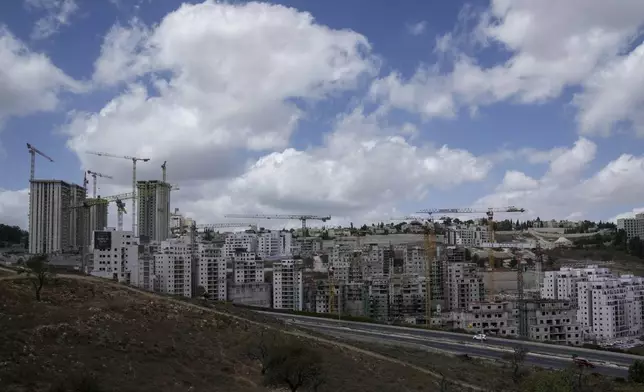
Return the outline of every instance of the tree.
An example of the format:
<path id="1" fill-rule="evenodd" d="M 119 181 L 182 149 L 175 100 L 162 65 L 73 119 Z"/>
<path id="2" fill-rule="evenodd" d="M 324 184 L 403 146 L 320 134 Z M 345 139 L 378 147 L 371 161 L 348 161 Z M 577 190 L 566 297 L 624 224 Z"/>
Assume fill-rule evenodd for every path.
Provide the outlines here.
<path id="1" fill-rule="evenodd" d="M 644 360 L 635 360 L 629 368 L 628 375 L 629 373 L 629 381 L 636 383 L 640 383 L 644 384 Z"/>
<path id="2" fill-rule="evenodd" d="M 205 299 L 208 299 L 210 295 L 209 294 L 205 287 L 200 285 L 201 286 L 197 286 L 196 293 L 195 292 L 196 297 L 201 297 Z"/>
<path id="3" fill-rule="evenodd" d="M 513 374 L 513 382 L 518 383 L 521 375 L 520 373 L 521 367 L 529 351 L 525 346 L 521 345 L 516 345 L 514 348 L 512 353 L 506 355 L 506 359 L 510 364 L 512 368 Z"/>
<path id="4" fill-rule="evenodd" d="M 26 274 L 34 289 L 35 293 L 35 297 L 37 301 L 41 301 L 41 289 L 53 278 L 54 274 L 51 270 L 46 255 L 39 255 L 31 258 L 20 268 L 19 273 Z"/>
<path id="5" fill-rule="evenodd" d="M 247 349 L 247 356 L 252 360 L 260 362 L 261 368 L 261 374 L 264 375 L 268 367 L 271 352 L 278 343 L 276 334 L 272 332 L 268 332 L 267 330 L 262 330 L 259 337 L 250 343 Z"/>
<path id="6" fill-rule="evenodd" d="M 269 357 L 264 374 L 264 382 L 266 386 L 278 388 L 281 387 L 287 387 L 291 392 L 295 392 L 303 388 L 307 388 L 315 391 L 324 383 L 324 378 L 322 366 L 322 359 L 318 352 L 296 341 L 290 341 L 285 344 L 273 347 L 269 352 Z"/>

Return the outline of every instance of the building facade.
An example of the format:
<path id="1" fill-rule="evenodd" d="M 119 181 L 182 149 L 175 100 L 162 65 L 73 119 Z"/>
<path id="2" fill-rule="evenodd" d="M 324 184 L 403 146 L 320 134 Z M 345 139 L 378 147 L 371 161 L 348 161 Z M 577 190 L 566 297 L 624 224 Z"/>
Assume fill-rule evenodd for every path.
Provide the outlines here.
<path id="1" fill-rule="evenodd" d="M 278 309 L 285 309 L 301 311 L 303 308 L 303 266 L 301 260 L 294 260 L 284 260 L 273 263 L 273 308 Z"/>
<path id="2" fill-rule="evenodd" d="M 137 181 L 137 187 L 138 209 L 137 221 L 138 219 L 138 236 L 146 236 L 154 241 L 163 241 L 169 238 L 170 234 L 170 184 L 155 180 L 153 181 Z"/>
<path id="3" fill-rule="evenodd" d="M 84 188 L 78 185 L 58 180 L 35 180 L 30 183 L 29 254 L 45 254 L 77 251 L 83 246 L 90 242 L 84 229 L 86 209 L 81 207 L 86 198 L 86 192 Z"/>

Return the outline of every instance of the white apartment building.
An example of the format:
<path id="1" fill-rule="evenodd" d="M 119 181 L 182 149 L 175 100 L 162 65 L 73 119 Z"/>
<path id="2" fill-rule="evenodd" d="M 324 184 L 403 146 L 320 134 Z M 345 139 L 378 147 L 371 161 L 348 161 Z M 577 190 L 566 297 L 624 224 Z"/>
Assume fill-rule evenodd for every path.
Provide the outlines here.
<path id="1" fill-rule="evenodd" d="M 480 246 L 484 242 L 489 242 L 490 235 L 487 226 L 475 225 L 464 226 L 466 225 L 456 226 L 456 225 L 448 228 L 445 235 L 445 243 L 449 245 L 456 245 L 470 247 Z"/>
<path id="2" fill-rule="evenodd" d="M 198 265 L 199 272 L 198 279 L 198 285 L 204 288 L 212 300 L 227 301 L 227 260 L 222 254 L 222 249 L 210 244 L 198 244 L 198 251 L 199 258 Z"/>
<path id="3" fill-rule="evenodd" d="M 155 255 L 155 270 L 159 291 L 167 294 L 182 295 L 186 297 L 192 297 L 192 264 L 191 245 L 188 239 L 172 239 L 161 242 Z"/>
<path id="4" fill-rule="evenodd" d="M 74 208 L 82 205 L 85 200 L 86 192 L 83 187 L 58 180 L 35 180 L 30 182 L 29 209 L 29 254 L 45 254 L 78 250 L 81 246 L 89 244 L 89 239 L 84 238 L 85 208 Z"/>
<path id="5" fill-rule="evenodd" d="M 271 231 L 269 232 L 262 232 L 257 235 L 257 253 L 259 257 L 264 258 L 283 255 L 290 255 L 292 246 L 292 233 L 285 231 L 280 232 L 278 231 Z"/>
<path id="6" fill-rule="evenodd" d="M 140 287 L 144 287 L 144 274 L 139 265 L 139 247 L 138 238 L 135 238 L 131 231 L 118 231 L 114 228 L 93 232 L 92 250 L 93 256 L 93 267 L 91 271 L 91 275 L 103 278 L 110 279 Z"/>
<path id="7" fill-rule="evenodd" d="M 630 275 L 624 275 L 620 277 L 590 277 L 587 281 L 579 283 L 578 306 L 578 319 L 587 330 L 591 338 L 602 341 L 609 341 L 619 338 L 641 335 L 644 331 L 642 307 L 644 303 L 644 278 Z"/>
<path id="8" fill-rule="evenodd" d="M 639 237 L 640 239 L 644 239 L 644 213 L 635 214 L 635 218 L 625 218 L 617 220 L 617 229 L 620 230 L 620 229 L 625 231 L 628 239 Z"/>
<path id="9" fill-rule="evenodd" d="M 612 274 L 609 269 L 590 266 L 586 268 L 562 268 L 558 271 L 549 271 L 545 272 L 544 282 L 541 290 L 542 298 L 559 299 L 570 299 L 573 303 L 577 310 L 577 320 L 584 329 L 585 338 L 601 341 L 610 341 L 618 338 L 641 335 L 644 331 L 642 308 L 644 301 L 644 278 L 630 275 L 625 275 L 618 277 Z"/>
<path id="10" fill-rule="evenodd" d="M 253 233 L 238 232 L 236 233 L 232 233 L 227 236 L 224 243 L 224 256 L 229 258 L 235 257 L 236 253 L 243 252 L 256 253 L 258 248 L 258 240 L 257 235 Z"/>
<path id="11" fill-rule="evenodd" d="M 171 213 L 170 218 L 170 229 L 178 229 L 184 227 L 185 223 L 184 221 L 184 217 L 180 212 L 178 208 L 175 208 L 173 213 Z"/>
<path id="12" fill-rule="evenodd" d="M 278 309 L 285 309 L 301 311 L 303 307 L 303 266 L 301 260 L 294 260 L 290 259 L 277 262 L 273 264 L 273 308 Z"/>
<path id="13" fill-rule="evenodd" d="M 163 241 L 169 238 L 170 230 L 170 185 L 161 181 L 137 181 L 138 212 L 137 216 L 138 224 L 138 236 L 146 236 L 153 241 Z"/>

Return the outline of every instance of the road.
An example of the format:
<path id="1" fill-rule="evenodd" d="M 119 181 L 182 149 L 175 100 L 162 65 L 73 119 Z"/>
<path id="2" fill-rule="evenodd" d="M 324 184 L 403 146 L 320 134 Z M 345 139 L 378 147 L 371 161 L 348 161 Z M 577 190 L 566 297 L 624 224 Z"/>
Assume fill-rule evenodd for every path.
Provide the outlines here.
<path id="1" fill-rule="evenodd" d="M 514 346 L 520 343 L 529 349 L 529 354 L 526 359 L 526 363 L 536 366 L 560 369 L 569 367 L 572 362 L 571 355 L 576 354 L 588 360 L 596 366 L 592 371 L 615 377 L 627 377 L 629 367 L 635 359 L 642 359 L 642 357 L 626 354 L 532 342 L 520 341 L 510 339 L 490 338 L 483 342 L 476 341 L 469 335 L 440 331 L 376 324 L 365 323 L 301 316 L 262 312 L 267 315 L 294 320 L 297 326 L 329 335 L 376 343 L 383 342 L 390 344 L 418 348 L 424 350 L 438 350 L 456 354 L 466 354 L 493 360 L 501 359 L 505 354 L 512 352 Z"/>

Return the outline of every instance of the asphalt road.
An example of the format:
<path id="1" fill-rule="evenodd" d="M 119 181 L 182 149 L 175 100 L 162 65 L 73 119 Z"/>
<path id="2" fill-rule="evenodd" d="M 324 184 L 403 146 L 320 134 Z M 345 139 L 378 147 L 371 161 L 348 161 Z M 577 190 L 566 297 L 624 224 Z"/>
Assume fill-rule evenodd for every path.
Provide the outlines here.
<path id="1" fill-rule="evenodd" d="M 446 351 L 456 354 L 466 354 L 496 360 L 500 359 L 506 354 L 512 351 L 514 346 L 521 344 L 529 348 L 529 354 L 525 362 L 535 366 L 560 369 L 569 367 L 572 362 L 572 353 L 588 360 L 596 366 L 592 371 L 616 377 L 627 377 L 627 370 L 634 360 L 642 357 L 626 354 L 546 344 L 535 342 L 518 341 L 510 339 L 492 338 L 482 342 L 473 339 L 471 335 L 376 324 L 352 322 L 310 317 L 279 314 L 266 312 L 265 314 L 293 320 L 300 327 L 314 330 L 325 334 L 376 343 L 383 342 L 408 346 L 414 346 L 421 349 Z"/>

